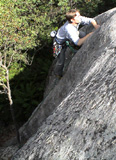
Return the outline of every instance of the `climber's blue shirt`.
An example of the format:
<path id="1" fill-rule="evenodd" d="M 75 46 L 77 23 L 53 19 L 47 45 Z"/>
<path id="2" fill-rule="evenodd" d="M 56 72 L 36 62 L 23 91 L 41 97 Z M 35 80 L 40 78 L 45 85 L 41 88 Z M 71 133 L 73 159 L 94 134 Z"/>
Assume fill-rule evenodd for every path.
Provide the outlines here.
<path id="1" fill-rule="evenodd" d="M 67 21 L 64 25 L 60 27 L 58 31 L 56 36 L 59 42 L 63 43 L 64 42 L 67 40 L 68 40 L 72 41 L 76 46 L 78 43 L 79 37 L 79 33 L 78 29 L 80 24 L 84 25 L 89 24 L 90 24 L 93 19 L 92 18 L 88 18 L 83 16 L 80 16 L 81 21 L 76 27 Z"/>

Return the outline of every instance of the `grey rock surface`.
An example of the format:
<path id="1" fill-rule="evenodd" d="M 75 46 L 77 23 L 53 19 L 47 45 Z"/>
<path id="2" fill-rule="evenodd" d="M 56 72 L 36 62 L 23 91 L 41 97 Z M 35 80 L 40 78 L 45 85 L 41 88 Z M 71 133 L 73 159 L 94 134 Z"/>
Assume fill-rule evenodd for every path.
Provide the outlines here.
<path id="1" fill-rule="evenodd" d="M 27 123 L 20 129 L 21 137 L 25 139 L 31 137 L 23 147 L 13 156 L 12 160 L 115 160 L 116 158 L 116 89 L 116 22 L 115 24 L 116 16 L 116 7 L 96 17 L 97 22 L 102 26 L 99 29 L 95 31 L 93 35 L 87 39 L 83 46 L 81 47 L 72 59 L 66 72 L 62 79 L 59 82 L 52 90 L 40 105 L 34 112 Z M 94 29 L 91 26 L 91 30 L 87 27 L 82 29 L 89 32 Z"/>
<path id="2" fill-rule="evenodd" d="M 15 152 L 19 149 L 18 146 L 19 145 L 9 145 L 11 146 L 4 147 L 0 147 L 0 160 L 11 160 L 11 159 L 13 155 L 14 153 L 15 155 Z"/>

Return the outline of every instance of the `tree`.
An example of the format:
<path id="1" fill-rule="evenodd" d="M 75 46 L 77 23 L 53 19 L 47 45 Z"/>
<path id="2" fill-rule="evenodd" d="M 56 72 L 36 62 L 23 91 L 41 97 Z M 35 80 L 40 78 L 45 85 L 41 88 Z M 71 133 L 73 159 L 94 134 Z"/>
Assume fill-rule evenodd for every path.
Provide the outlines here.
<path id="1" fill-rule="evenodd" d="M 0 21 L 1 25 L 0 26 L 0 75 L 0 93 L 2 94 L 6 94 L 8 98 L 10 106 L 10 108 L 12 116 L 17 132 L 18 141 L 19 141 L 19 137 L 13 109 L 13 102 L 10 81 L 15 75 L 20 73 L 20 72 L 25 68 L 21 66 L 25 64 L 27 65 L 31 65 L 34 57 L 34 53 L 32 57 L 27 54 L 29 50 L 33 50 L 37 48 L 37 50 L 39 50 L 48 43 L 50 37 L 50 33 L 51 27 L 50 28 L 52 22 L 50 18 L 47 13 L 48 13 L 48 5 L 44 6 L 46 2 L 46 1 L 28 0 L 24 1 L 20 0 L 1 0 L 0 3 L 0 14 L 1 12 Z"/>
<path id="2" fill-rule="evenodd" d="M 1 88 L 0 93 L 3 94 L 7 94 L 10 106 L 10 108 L 13 120 L 17 133 L 18 142 L 20 142 L 19 137 L 18 130 L 14 114 L 13 107 L 13 101 L 11 92 L 10 81 L 16 73 L 17 71 L 17 75 L 22 69 L 23 68 L 19 69 L 22 63 L 28 64 L 32 63 L 33 58 L 32 56 L 30 60 L 28 55 L 27 54 L 28 49 L 32 49 L 38 45 L 40 45 L 40 41 L 37 38 L 38 32 L 40 27 L 37 27 L 40 25 L 36 16 L 39 14 L 39 10 L 36 10 L 35 3 L 35 1 L 29 1 L 13 0 L 1 0 L 0 5 L 0 14 L 1 12 L 0 21 L 1 24 L 0 29 L 0 79 L 0 84 Z M 16 72 L 12 74 L 10 72 L 15 65 L 16 69 Z"/>

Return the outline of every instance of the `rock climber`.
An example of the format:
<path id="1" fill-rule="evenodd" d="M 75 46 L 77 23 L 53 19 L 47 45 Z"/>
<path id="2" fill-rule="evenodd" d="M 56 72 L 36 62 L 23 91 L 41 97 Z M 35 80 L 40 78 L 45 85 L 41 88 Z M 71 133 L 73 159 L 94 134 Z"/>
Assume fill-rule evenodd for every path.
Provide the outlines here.
<path id="1" fill-rule="evenodd" d="M 65 59 L 65 52 L 67 47 L 66 46 L 66 40 L 68 40 L 74 43 L 74 45 L 79 46 L 81 46 L 90 35 L 94 33 L 92 32 L 86 35 L 85 32 L 79 30 L 79 26 L 82 25 L 87 25 L 92 24 L 96 30 L 97 29 L 101 26 L 99 25 L 98 25 L 96 21 L 92 18 L 85 17 L 80 15 L 80 11 L 76 9 L 71 9 L 70 11 L 66 13 L 66 18 L 67 20 L 65 24 L 59 28 L 55 37 L 56 42 L 61 45 L 62 45 L 62 49 L 60 53 L 57 58 L 57 61 L 56 66 L 54 72 L 56 76 L 62 77 L 63 75 L 63 71 Z"/>

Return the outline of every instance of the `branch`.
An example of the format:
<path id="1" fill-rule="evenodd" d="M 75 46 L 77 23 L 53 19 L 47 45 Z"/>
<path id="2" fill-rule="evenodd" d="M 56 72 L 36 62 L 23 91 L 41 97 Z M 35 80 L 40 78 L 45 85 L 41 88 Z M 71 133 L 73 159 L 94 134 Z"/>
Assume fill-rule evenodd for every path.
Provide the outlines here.
<path id="1" fill-rule="evenodd" d="M 13 57 L 15 53 L 13 53 L 10 58 L 7 68 L 9 68 L 12 62 L 13 58 Z M 12 45 L 14 45 L 13 43 Z M 9 47 L 11 47 L 10 45 Z M 15 49 L 15 51 L 16 51 L 16 50 Z"/>
<path id="2" fill-rule="evenodd" d="M 44 48 L 46 45 L 45 43 L 43 46 L 42 46 L 34 52 L 34 54 L 31 59 L 31 62 L 29 62 L 29 57 L 27 60 L 26 64 L 28 65 L 32 65 L 33 61 L 34 58 L 36 53 L 40 50 Z"/>
<path id="3" fill-rule="evenodd" d="M 7 87 L 1 78 L 0 79 L 0 86 L 1 86 L 5 89 L 3 90 L 8 89 Z"/>
<path id="4" fill-rule="evenodd" d="M 2 64 L 2 55 L 0 51 L 0 67 Z"/>
<path id="5" fill-rule="evenodd" d="M 0 86 L 1 86 L 5 89 L 3 90 L 8 89 L 4 82 L 3 81 L 1 77 L 0 78 Z M 7 67 L 2 64 L 1 63 L 1 67 L 7 71 Z"/>
<path id="6" fill-rule="evenodd" d="M 0 94 L 7 94 L 7 90 L 8 90 L 7 86 L 2 82 L 0 82 L 0 86 L 2 86 L 3 90 L 3 92 L 1 89 Z"/>
<path id="7" fill-rule="evenodd" d="M 2 64 L 1 67 L 7 71 L 7 67 L 6 66 Z"/>
<path id="8" fill-rule="evenodd" d="M 3 86 L 3 88 L 7 89 L 7 86 L 2 82 L 0 82 L 0 86 Z"/>
<path id="9" fill-rule="evenodd" d="M 4 47 L 4 67 L 6 64 L 6 58 L 7 56 L 5 51 L 9 49 L 8 48 L 15 46 L 13 45 L 17 43 L 15 42 L 13 43 L 8 45 L 7 46 L 7 42 Z M 1 57 L 2 53 L 0 51 L 0 67 L 2 63 L 2 59 L 3 57 Z M 12 59 L 14 55 L 13 53 L 12 55 L 9 62 L 8 67 L 9 67 L 12 61 Z M 2 45 L 2 47 L 3 47 L 3 46 Z"/>
<path id="10" fill-rule="evenodd" d="M 7 68 L 9 68 L 13 59 L 14 54 L 13 53 L 8 64 Z"/>
<path id="11" fill-rule="evenodd" d="M 12 47 L 17 43 L 15 42 L 8 44 L 7 43 L 4 45 L 0 47 L 0 49 L 4 48 L 4 51 L 8 50 L 8 48 Z M 8 42 L 8 41 L 7 40 L 7 42 Z"/>
<path id="12" fill-rule="evenodd" d="M 35 53 L 37 52 L 34 52 L 34 54 L 30 60 L 27 56 L 27 60 L 26 64 L 28 65 L 32 65 L 34 57 L 35 57 Z"/>
<path id="13" fill-rule="evenodd" d="M 7 92 L 4 91 L 0 91 L 0 94 L 5 94 Z"/>

